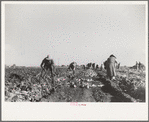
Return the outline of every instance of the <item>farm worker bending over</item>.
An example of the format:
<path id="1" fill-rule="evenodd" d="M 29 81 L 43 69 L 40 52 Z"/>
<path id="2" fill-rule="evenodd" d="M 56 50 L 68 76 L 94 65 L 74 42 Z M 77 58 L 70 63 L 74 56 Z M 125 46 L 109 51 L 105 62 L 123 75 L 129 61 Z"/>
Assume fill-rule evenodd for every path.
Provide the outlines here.
<path id="1" fill-rule="evenodd" d="M 111 80 L 115 79 L 116 74 L 115 67 L 115 63 L 117 63 L 116 58 L 114 55 L 110 55 L 110 56 L 107 60 L 106 64 L 107 74 L 108 78 Z"/>
<path id="2" fill-rule="evenodd" d="M 77 63 L 76 62 L 72 62 L 69 66 L 67 70 L 68 71 L 69 70 L 73 70 L 73 76 L 75 73 L 75 69 L 77 65 Z"/>
<path id="3" fill-rule="evenodd" d="M 82 65 L 82 66 L 85 71 L 85 65 Z"/>
<path id="4" fill-rule="evenodd" d="M 48 73 L 49 70 L 50 72 L 50 74 L 52 79 L 52 83 L 53 87 L 55 86 L 54 79 L 54 73 L 55 75 L 54 71 L 55 67 L 54 68 L 54 63 L 53 59 L 50 59 L 49 56 L 48 54 L 47 57 L 44 58 L 40 66 L 41 66 L 42 70 L 41 76 L 42 75 L 44 71 L 45 73 L 43 77 Z"/>

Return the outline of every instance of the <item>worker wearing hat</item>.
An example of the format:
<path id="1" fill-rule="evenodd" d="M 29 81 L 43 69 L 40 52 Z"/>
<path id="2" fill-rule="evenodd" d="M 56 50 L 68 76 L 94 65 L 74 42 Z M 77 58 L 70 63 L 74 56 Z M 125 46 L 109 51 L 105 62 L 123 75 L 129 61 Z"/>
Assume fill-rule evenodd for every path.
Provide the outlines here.
<path id="1" fill-rule="evenodd" d="M 116 70 L 115 64 L 117 63 L 116 58 L 113 54 L 111 55 L 110 56 L 107 60 L 106 65 L 107 73 L 107 77 L 111 80 L 115 79 L 116 73 L 115 68 Z"/>

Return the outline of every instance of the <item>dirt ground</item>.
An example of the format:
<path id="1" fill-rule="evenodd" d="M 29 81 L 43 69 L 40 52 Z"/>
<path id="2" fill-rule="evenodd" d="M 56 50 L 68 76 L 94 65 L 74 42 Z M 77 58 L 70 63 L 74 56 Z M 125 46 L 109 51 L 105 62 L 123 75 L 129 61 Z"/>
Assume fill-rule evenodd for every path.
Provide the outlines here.
<path id="1" fill-rule="evenodd" d="M 15 102 L 19 102 L 21 101 L 17 99 L 22 99 L 21 102 L 26 102 L 24 101 L 33 102 L 145 102 L 145 81 L 141 81 L 145 79 L 145 75 L 141 72 L 139 72 L 140 76 L 138 79 L 137 75 L 138 77 L 138 72 L 134 73 L 130 73 L 129 77 L 130 78 L 122 76 L 127 74 L 124 69 L 117 71 L 118 76 L 117 74 L 116 80 L 112 81 L 107 79 L 106 76 L 106 71 L 94 70 L 88 70 L 78 69 L 75 76 L 71 76 L 71 71 L 67 73 L 65 68 L 60 68 L 57 70 L 58 74 L 59 75 L 55 76 L 56 87 L 55 91 L 50 90 L 51 88 L 52 87 L 48 86 L 47 81 L 48 81 L 50 85 L 50 78 L 44 79 L 40 79 L 40 82 L 38 75 L 39 77 L 40 69 L 37 73 L 37 69 L 32 69 L 28 70 L 22 74 L 17 70 L 6 70 L 5 83 L 5 100 L 8 101 Z M 24 81 L 26 85 L 23 86 L 19 85 L 16 87 L 10 84 L 15 82 L 16 84 L 17 80 L 21 85 Z M 26 97 L 19 97 L 15 94 L 18 92 L 23 94 L 24 92 L 25 90 L 26 92 Z M 9 77 L 13 74 L 12 73 L 22 77 L 27 76 L 23 79 L 21 79 L 14 77 Z M 135 85 L 139 82 L 143 84 L 140 85 Z M 13 93 L 14 97 L 10 96 L 13 95 L 10 93 Z M 43 89 L 43 87 L 45 87 L 45 92 Z M 27 88 L 23 90 L 22 89 L 22 88 Z M 132 74 L 134 77 L 130 76 Z M 88 74 L 85 72 L 89 72 Z M 30 85 L 30 90 L 29 88 Z"/>

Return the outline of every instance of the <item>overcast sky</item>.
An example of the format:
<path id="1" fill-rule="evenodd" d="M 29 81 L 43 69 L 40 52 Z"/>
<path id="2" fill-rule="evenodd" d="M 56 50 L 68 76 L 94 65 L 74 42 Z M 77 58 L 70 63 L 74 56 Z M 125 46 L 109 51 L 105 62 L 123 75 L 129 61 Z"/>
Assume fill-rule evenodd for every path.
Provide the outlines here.
<path id="1" fill-rule="evenodd" d="M 6 65 L 10 65 L 15 64 L 19 66 L 40 66 L 41 61 L 49 54 L 51 58 L 53 58 L 56 64 L 63 65 L 61 64 L 67 65 L 71 63 L 72 61 L 76 61 L 79 65 L 86 64 L 90 62 L 94 62 L 100 64 L 104 61 L 112 54 L 113 54 L 117 57 L 117 61 L 124 65 L 130 66 L 134 65 L 136 61 L 141 61 L 139 62 L 145 63 L 145 38 L 146 16 L 145 12 L 146 10 L 145 5 L 127 5 L 119 4 L 115 5 L 97 4 L 98 5 L 92 4 L 40 4 L 30 4 L 6 4 L 5 7 L 5 61 Z"/>

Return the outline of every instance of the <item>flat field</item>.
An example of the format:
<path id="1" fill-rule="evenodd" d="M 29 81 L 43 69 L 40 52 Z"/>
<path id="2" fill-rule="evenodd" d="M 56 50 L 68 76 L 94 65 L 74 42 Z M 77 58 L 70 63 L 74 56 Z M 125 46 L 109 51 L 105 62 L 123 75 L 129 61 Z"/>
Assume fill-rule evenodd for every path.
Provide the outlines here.
<path id="1" fill-rule="evenodd" d="M 134 69 L 131 69 L 127 67 L 122 67 L 116 70 L 117 75 L 115 80 L 111 81 L 106 78 L 106 70 L 102 70 L 98 69 L 99 70 L 87 69 L 77 68 L 75 76 L 73 76 L 71 71 L 65 71 L 68 69 L 65 67 L 57 67 L 56 70 L 57 73 L 54 78 L 55 82 L 55 87 L 56 87 L 55 91 L 51 90 L 52 89 L 51 84 L 51 79 L 49 75 L 44 78 L 40 76 L 41 70 L 40 68 L 30 67 L 19 67 L 15 68 L 5 68 L 5 101 L 10 102 L 145 102 L 145 89 L 146 85 L 145 76 L 146 76 L 145 71 L 138 71 Z"/>

